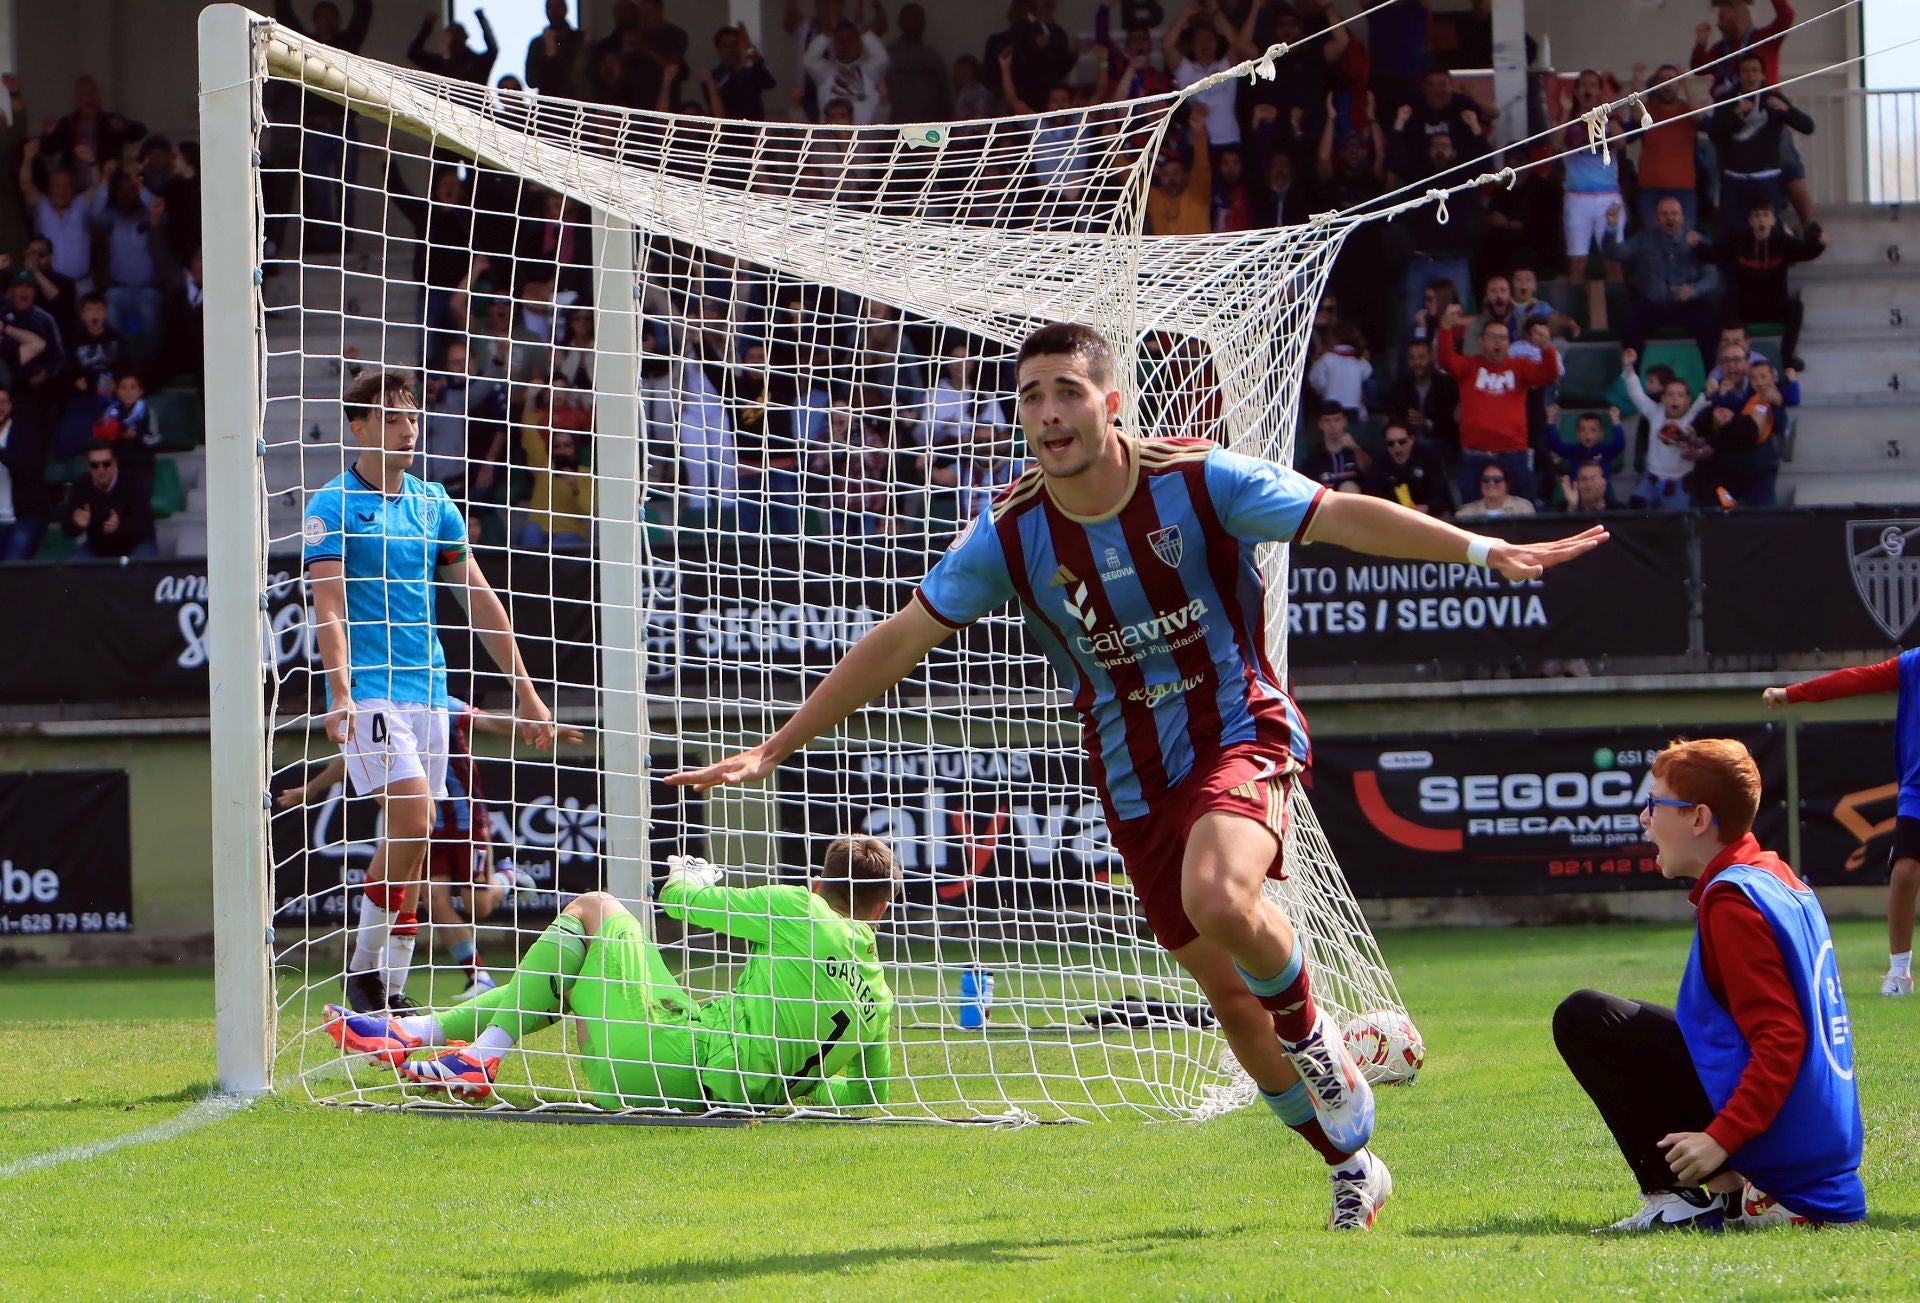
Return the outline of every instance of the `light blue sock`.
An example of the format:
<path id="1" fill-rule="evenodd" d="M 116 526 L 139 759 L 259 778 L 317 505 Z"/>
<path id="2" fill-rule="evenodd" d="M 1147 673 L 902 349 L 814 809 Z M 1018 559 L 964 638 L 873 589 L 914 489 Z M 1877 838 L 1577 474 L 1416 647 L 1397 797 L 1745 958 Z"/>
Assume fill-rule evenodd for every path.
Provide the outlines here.
<path id="1" fill-rule="evenodd" d="M 1259 1096 L 1282 1122 L 1291 1127 L 1303 1125 L 1315 1117 L 1315 1112 L 1311 1097 L 1304 1082 L 1297 1082 L 1294 1086 L 1279 1094 L 1271 1094 L 1263 1090 L 1258 1090 Z"/>
<path id="2" fill-rule="evenodd" d="M 448 947 L 449 956 L 459 965 L 463 967 L 470 967 L 473 958 L 477 952 L 477 943 L 472 937 L 465 940 L 450 943 Z"/>
<path id="3" fill-rule="evenodd" d="M 1253 994 L 1262 997 L 1277 996 L 1289 988 L 1299 976 L 1304 962 L 1304 947 L 1297 934 L 1289 958 L 1280 973 L 1270 978 L 1259 978 L 1250 973 L 1236 961 L 1234 966 Z"/>

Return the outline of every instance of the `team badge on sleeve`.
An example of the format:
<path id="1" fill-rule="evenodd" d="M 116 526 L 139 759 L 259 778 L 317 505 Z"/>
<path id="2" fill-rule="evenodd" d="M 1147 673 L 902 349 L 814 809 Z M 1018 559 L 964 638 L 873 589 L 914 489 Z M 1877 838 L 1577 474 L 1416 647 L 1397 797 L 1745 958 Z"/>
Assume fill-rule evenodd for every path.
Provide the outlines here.
<path id="1" fill-rule="evenodd" d="M 1147 539 L 1155 556 L 1168 567 L 1178 568 L 1183 555 L 1183 538 L 1178 524 L 1149 532 Z"/>
<path id="2" fill-rule="evenodd" d="M 323 542 L 327 534 L 327 525 L 324 519 L 318 515 L 306 517 L 303 527 L 303 535 L 305 543 L 310 546 L 317 546 Z"/>

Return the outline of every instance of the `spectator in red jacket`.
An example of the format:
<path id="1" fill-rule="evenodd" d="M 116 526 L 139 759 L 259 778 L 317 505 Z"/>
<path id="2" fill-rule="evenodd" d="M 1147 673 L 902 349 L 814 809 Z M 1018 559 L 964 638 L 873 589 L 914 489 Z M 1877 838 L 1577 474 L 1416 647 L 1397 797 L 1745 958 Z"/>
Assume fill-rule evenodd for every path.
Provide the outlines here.
<path id="1" fill-rule="evenodd" d="M 1735 89 L 1736 73 L 1733 60 L 1724 57 L 1751 48 L 1759 54 L 1765 65 L 1765 84 L 1774 85 L 1780 80 L 1779 62 L 1785 34 L 1795 23 L 1795 11 L 1789 0 L 1772 0 L 1773 21 L 1762 27 L 1754 25 L 1751 0 L 1715 0 L 1714 8 L 1722 39 L 1709 47 L 1713 28 L 1704 22 L 1695 28 L 1696 43 L 1691 55 L 1691 66 L 1697 70 L 1716 59 L 1723 60 L 1707 71 L 1712 79 L 1712 97 L 1717 100 L 1725 98 Z"/>
<path id="2" fill-rule="evenodd" d="M 1478 357 L 1456 353 L 1452 329 L 1462 321 L 1460 307 L 1450 305 L 1435 338 L 1438 365 L 1459 382 L 1461 449 L 1458 484 L 1462 506 L 1480 499 L 1482 471 L 1489 464 L 1503 469 L 1511 495 L 1530 500 L 1536 495 L 1527 406 L 1528 389 L 1558 382 L 1562 369 L 1557 349 L 1538 360 L 1509 357 L 1511 341 L 1506 325 L 1491 321 L 1482 327 Z"/>
<path id="3" fill-rule="evenodd" d="M 1586 989 L 1562 1002 L 1552 1019 L 1556 1046 L 1609 1127 L 1641 1190 L 1641 1207 L 1609 1228 L 1614 1231 L 1719 1230 L 1730 1220 L 1756 1226 L 1782 1222 L 1858 1222 L 1867 1215 L 1860 1173 L 1863 1134 L 1848 1015 L 1825 917 L 1814 895 L 1781 858 L 1761 848 L 1751 831 L 1763 788 L 1757 764 L 1743 744 L 1726 738 L 1672 743 L 1655 760 L 1641 822 L 1665 878 L 1696 881 L 1689 898 L 1698 913 L 1696 935 L 1674 1008 Z"/>

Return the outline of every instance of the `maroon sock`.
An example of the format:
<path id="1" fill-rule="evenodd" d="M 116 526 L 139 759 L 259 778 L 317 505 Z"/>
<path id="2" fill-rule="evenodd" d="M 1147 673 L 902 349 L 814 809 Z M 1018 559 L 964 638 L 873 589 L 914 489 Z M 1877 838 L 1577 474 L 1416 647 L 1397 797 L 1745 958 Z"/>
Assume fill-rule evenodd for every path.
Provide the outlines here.
<path id="1" fill-rule="evenodd" d="M 1335 1146 L 1328 1137 L 1316 1118 L 1303 1123 L 1290 1125 L 1325 1161 L 1330 1166 L 1339 1166 L 1350 1159 L 1351 1155 Z"/>
<path id="2" fill-rule="evenodd" d="M 1257 995 L 1262 1006 L 1270 1012 L 1276 1033 L 1283 1041 L 1296 1042 L 1305 1039 L 1311 1032 L 1317 1020 L 1318 1012 L 1309 992 L 1307 967 L 1303 964 L 1294 981 L 1282 991 L 1274 995 Z"/>

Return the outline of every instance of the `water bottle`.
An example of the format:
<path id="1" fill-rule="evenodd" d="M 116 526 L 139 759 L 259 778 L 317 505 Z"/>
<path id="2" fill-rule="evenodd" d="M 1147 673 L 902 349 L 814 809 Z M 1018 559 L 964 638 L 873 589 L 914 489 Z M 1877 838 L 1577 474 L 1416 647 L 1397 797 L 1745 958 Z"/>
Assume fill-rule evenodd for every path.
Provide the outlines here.
<path id="1" fill-rule="evenodd" d="M 995 978 L 981 966 L 975 965 L 964 969 L 961 980 L 961 999 L 960 1026 L 964 1029 L 982 1029 L 991 1015 Z"/>

